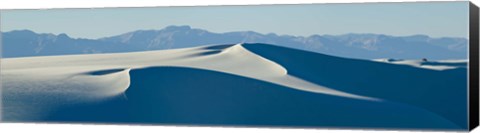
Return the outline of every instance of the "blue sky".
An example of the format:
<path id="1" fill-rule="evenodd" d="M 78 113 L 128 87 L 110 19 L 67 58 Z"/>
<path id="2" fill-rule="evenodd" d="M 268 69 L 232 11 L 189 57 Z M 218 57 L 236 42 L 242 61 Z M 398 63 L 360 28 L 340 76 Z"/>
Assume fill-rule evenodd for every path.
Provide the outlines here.
<path id="1" fill-rule="evenodd" d="M 381 3 L 359 4 L 324 4 L 302 5 L 224 6 L 198 7 L 174 7 L 128 8 L 80 9 L 25 10 L 1 10 L 1 31 L 5 32 L 13 30 L 29 29 L 39 33 L 65 33 L 74 38 L 89 38 L 93 39 L 115 35 L 136 30 L 161 29 L 170 25 L 189 25 L 195 28 L 200 28 L 215 32 L 244 31 L 248 30 L 263 33 L 271 33 L 304 36 L 315 34 L 323 35 L 328 34 L 334 35 L 350 33 L 375 33 L 399 36 L 423 34 L 435 37 L 468 37 L 468 2 L 420 2 L 418 3 Z"/>

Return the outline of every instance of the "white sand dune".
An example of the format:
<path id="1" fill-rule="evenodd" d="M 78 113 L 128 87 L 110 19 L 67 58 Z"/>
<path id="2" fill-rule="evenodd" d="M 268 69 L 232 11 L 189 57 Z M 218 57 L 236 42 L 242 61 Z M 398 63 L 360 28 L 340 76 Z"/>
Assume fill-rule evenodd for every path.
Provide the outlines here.
<path id="1" fill-rule="evenodd" d="M 128 86 L 128 72 L 119 73 L 114 75 L 99 76 L 81 75 L 81 73 L 114 69 L 132 69 L 155 66 L 178 66 L 205 69 L 233 74 L 265 81 L 281 85 L 306 91 L 367 100 L 378 100 L 378 99 L 361 96 L 339 91 L 311 83 L 295 77 L 288 75 L 288 70 L 276 63 L 255 54 L 242 47 L 242 44 L 217 46 L 205 46 L 193 48 L 180 49 L 149 52 L 141 52 L 121 54 L 78 55 L 70 56 L 35 57 L 29 58 L 5 59 L 2 68 L 5 71 L 1 74 L 7 75 L 5 81 L 10 81 L 10 77 L 20 77 L 35 80 L 35 78 L 57 80 L 65 80 L 67 77 L 74 81 L 83 82 L 94 85 L 94 87 L 88 87 L 93 90 L 84 90 L 73 87 L 66 87 L 56 91 L 68 92 L 73 91 L 80 93 L 85 92 L 108 96 L 117 95 L 123 92 L 117 85 L 111 86 L 112 83 L 119 84 L 120 82 L 125 90 Z M 41 83 L 55 83 L 55 81 L 49 81 Z M 19 80 L 15 78 L 11 80 Z M 50 92 L 52 90 L 44 90 Z"/>
<path id="2" fill-rule="evenodd" d="M 14 117 L 23 117 L 31 119 L 37 117 L 42 118 L 42 112 L 48 112 L 50 108 L 55 108 L 67 104 L 78 103 L 102 100 L 107 100 L 113 97 L 123 96 L 130 83 L 128 70 L 156 66 L 174 66 L 187 67 L 211 70 L 233 74 L 256 79 L 306 91 L 345 97 L 369 100 L 378 100 L 376 99 L 334 90 L 288 75 L 287 69 L 273 62 L 252 53 L 242 47 L 242 43 L 236 45 L 204 46 L 200 47 L 180 49 L 142 52 L 111 54 L 73 55 L 2 59 L 2 75 L 4 99 L 15 102 L 5 104 L 4 108 L 8 109 L 4 115 L 5 118 Z M 103 75 L 92 75 L 90 72 L 114 70 L 116 69 L 125 70 L 118 73 Z M 31 101 L 23 101 L 32 99 L 32 97 L 38 97 L 31 106 L 19 106 L 24 102 L 33 102 Z M 31 110 L 25 113 L 30 115 L 16 114 L 21 113 L 13 110 Z M 37 109 L 25 109 L 25 107 L 32 108 Z"/>
<path id="3" fill-rule="evenodd" d="M 416 67 L 421 68 L 433 70 L 437 70 L 439 71 L 452 69 L 461 68 L 466 68 L 468 60 L 438 60 L 434 61 L 414 60 L 405 60 L 385 59 L 375 59 L 372 61 L 376 61 L 381 62 L 394 64 L 407 65 Z"/>
<path id="4" fill-rule="evenodd" d="M 444 109 L 426 98 L 422 98 L 422 94 L 429 91 L 425 85 L 438 90 L 438 94 L 429 97 L 434 98 L 445 98 L 445 94 L 461 97 L 462 92 L 448 90 L 448 85 L 437 84 L 432 82 L 448 80 L 448 77 L 437 75 L 462 75 L 463 70 L 455 70 L 462 67 L 462 62 L 455 61 L 433 62 L 390 62 L 386 60 L 367 61 L 342 58 L 283 48 L 279 48 L 262 44 L 237 44 L 235 45 L 214 45 L 180 49 L 141 52 L 106 54 L 52 56 L 2 59 L 1 70 L 3 100 L 3 119 L 11 121 L 18 121 L 27 120 L 32 121 L 41 120 L 51 116 L 56 109 L 66 106 L 82 105 L 86 103 L 99 103 L 113 99 L 121 99 L 125 101 L 137 101 L 142 94 L 147 95 L 151 92 L 138 92 L 129 89 L 140 87 L 138 81 L 147 80 L 149 87 L 156 87 L 181 85 L 184 81 L 176 81 L 159 84 L 152 84 L 159 80 L 151 76 L 169 74 L 176 74 L 157 70 L 185 71 L 184 75 L 171 75 L 174 77 L 196 75 L 198 70 L 202 70 L 214 76 L 229 77 L 228 79 L 216 79 L 226 82 L 253 80 L 257 82 L 246 88 L 232 88 L 224 90 L 230 99 L 230 91 L 243 93 L 238 95 L 248 100 L 250 94 L 252 98 L 264 99 L 255 103 L 241 103 L 248 107 L 270 100 L 250 92 L 265 87 L 265 91 L 271 91 L 270 87 L 276 85 L 295 90 L 293 95 L 286 93 L 291 91 L 282 90 L 275 92 L 261 93 L 272 95 L 264 97 L 280 98 L 287 103 L 274 109 L 284 107 L 304 109 L 298 111 L 321 111 L 316 114 L 324 118 L 311 122 L 328 121 L 335 119 L 340 122 L 333 124 L 349 123 L 350 117 L 339 117 L 330 113 L 335 112 L 344 115 L 351 115 L 353 110 L 362 110 L 363 116 L 349 116 L 363 119 L 369 115 L 379 114 L 378 118 L 372 118 L 372 123 L 382 123 L 390 125 L 403 125 L 396 123 L 389 123 L 389 119 L 400 119 L 402 115 L 416 117 L 405 121 L 416 121 L 405 123 L 410 124 L 417 122 L 430 123 L 438 127 L 446 126 L 450 128 L 457 128 L 459 119 L 453 119 L 464 109 L 454 110 Z M 405 79 L 407 73 L 411 73 L 418 78 L 428 77 L 434 74 L 431 82 L 421 82 L 415 78 Z M 301 113 L 291 116 L 302 118 L 302 122 L 313 117 Z M 379 112 L 368 112 L 377 106 L 386 108 Z M 409 110 L 397 114 L 387 112 L 403 109 Z M 460 98 L 449 98 L 453 100 L 446 103 L 454 105 Z M 367 104 L 369 107 L 359 107 L 358 103 Z M 205 87 L 213 87 L 199 83 L 192 82 Z M 170 67 L 177 68 L 192 68 L 190 69 L 170 69 Z M 433 72 L 433 71 L 444 70 L 446 72 Z M 129 99 L 128 90 L 133 98 Z M 206 79 L 201 82 L 213 82 Z M 249 93 L 244 93 L 241 89 L 245 89 Z M 258 115 L 248 110 L 253 116 Z M 131 80 L 133 74 L 137 78 Z M 260 88 L 250 88 L 256 85 Z M 171 94 L 177 90 L 170 90 Z M 236 79 L 229 75 L 237 76 Z M 293 101 L 288 101 L 291 96 Z M 448 65 L 448 69 L 442 68 Z M 454 82 L 455 85 L 462 82 Z M 148 73 L 143 75 L 137 73 Z"/>

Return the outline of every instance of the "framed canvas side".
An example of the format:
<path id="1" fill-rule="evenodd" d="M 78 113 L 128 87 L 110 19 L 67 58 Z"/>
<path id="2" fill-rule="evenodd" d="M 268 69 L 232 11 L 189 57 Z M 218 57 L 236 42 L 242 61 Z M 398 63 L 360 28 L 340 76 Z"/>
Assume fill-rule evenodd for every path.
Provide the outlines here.
<path id="1" fill-rule="evenodd" d="M 3 32 L 1 32 L 2 28 L 2 22 L 3 20 L 2 15 L 1 15 L 4 10 L 5 9 L 0 9 L 0 73 L 2 72 L 1 65 L 2 67 L 3 50 L 3 39 L 2 41 L 3 36 Z M 3 90 L 2 85 L 3 87 L 2 79 L 3 79 L 0 75 L 0 122 L 3 122 Z"/>
<path id="2" fill-rule="evenodd" d="M 469 12 L 469 70 L 469 97 L 469 129 L 472 130 L 479 125 L 479 10 L 477 6 L 470 1 Z"/>

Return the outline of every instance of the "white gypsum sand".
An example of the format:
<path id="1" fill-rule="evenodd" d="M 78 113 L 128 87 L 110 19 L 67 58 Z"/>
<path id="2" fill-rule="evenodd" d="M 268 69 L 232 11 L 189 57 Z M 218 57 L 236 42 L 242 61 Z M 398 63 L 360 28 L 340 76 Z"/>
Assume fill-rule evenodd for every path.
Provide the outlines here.
<path id="1" fill-rule="evenodd" d="M 386 59 L 375 59 L 372 61 L 376 61 L 381 62 L 394 64 L 407 65 L 415 67 L 433 70 L 437 70 L 439 71 L 453 69 L 461 67 L 466 67 L 466 65 L 468 61 L 466 60 L 438 60 L 434 61 L 414 60 L 404 60 Z"/>
<path id="2" fill-rule="evenodd" d="M 210 46 L 170 50 L 113 54 L 74 55 L 24 58 L 8 59 L 4 59 L 4 64 L 2 67 L 3 73 L 6 82 L 20 79 L 39 80 L 54 80 L 40 83 L 56 83 L 61 80 L 70 79 L 68 82 L 64 82 L 66 87 L 55 90 L 43 90 L 50 92 L 55 91 L 81 93 L 94 93 L 94 95 L 108 96 L 117 95 L 123 92 L 128 86 L 128 71 L 112 75 L 97 76 L 85 74 L 89 72 L 114 69 L 133 69 L 156 66 L 175 66 L 196 68 L 217 71 L 252 78 L 277 84 L 301 90 L 338 96 L 369 100 L 375 100 L 375 98 L 371 98 L 334 90 L 288 75 L 288 70 L 281 66 L 269 60 L 255 54 L 242 47 L 242 43 L 218 49 L 209 49 Z M 89 84 L 88 90 L 77 89 L 77 85 L 67 85 L 77 82 L 84 85 Z M 42 91 L 42 89 L 38 89 L 35 91 Z M 115 85 L 111 87 L 113 81 Z"/>
<path id="3" fill-rule="evenodd" d="M 411 108 L 424 107 L 428 109 L 438 109 L 427 101 L 418 101 L 411 98 L 420 96 L 418 92 L 427 91 L 431 88 L 419 88 L 423 86 L 409 86 L 405 84 L 399 84 L 406 87 L 391 87 L 389 83 L 399 81 L 402 77 L 393 77 L 385 72 L 393 69 L 408 72 L 417 72 L 426 73 L 426 78 L 434 71 L 440 71 L 424 68 L 420 69 L 400 64 L 381 63 L 365 60 L 358 60 L 342 58 L 284 48 L 274 48 L 270 45 L 242 44 L 234 45 L 213 45 L 179 49 L 141 52 L 103 54 L 73 55 L 15 58 L 2 59 L 2 89 L 4 101 L 3 110 L 4 119 L 13 120 L 29 120 L 42 119 L 54 114 L 55 109 L 67 105 L 72 105 L 86 103 L 93 103 L 118 98 L 129 99 L 125 93 L 131 84 L 130 74 L 137 70 L 155 67 L 175 67 L 190 68 L 220 72 L 270 83 L 301 91 L 361 101 L 375 102 L 382 105 L 394 102 L 413 104 Z M 301 75 L 307 73 L 315 73 L 314 78 L 335 79 L 335 82 L 321 82 L 308 79 L 311 75 Z M 436 112 L 444 113 L 440 110 L 425 117 L 439 119 L 443 122 L 450 123 Z M 293 61 L 298 64 L 291 65 L 281 61 L 304 58 L 308 61 Z M 369 78 L 362 78 L 378 70 L 384 71 L 379 75 Z M 283 52 L 275 59 L 264 50 L 271 52 Z M 414 112 L 423 115 L 428 112 L 420 108 Z M 161 88 L 163 84 L 155 84 L 148 87 Z M 323 83 L 330 83 L 334 88 L 325 87 Z M 266 48 L 259 51 L 249 46 L 259 46 L 256 48 Z M 289 55 L 302 55 L 291 59 Z M 182 84 L 182 81 L 175 82 L 170 84 Z M 416 80 L 406 82 L 423 83 Z M 443 97 L 443 93 L 432 97 Z M 463 63 L 458 61 L 448 61 L 452 63 Z M 378 84 L 364 84 L 370 81 Z M 391 73 L 395 76 L 403 73 Z M 412 97 L 400 97 L 407 94 Z M 384 78 L 388 79 L 383 81 L 376 81 Z M 430 85 L 429 81 L 422 84 Z M 446 65 L 441 63 L 432 65 Z M 137 77 L 137 81 L 144 78 Z M 441 88 L 440 84 L 434 88 Z M 330 71 L 333 73 L 322 71 L 324 70 Z M 442 78 L 434 80 L 445 80 Z M 342 64 L 351 64 L 346 66 Z M 158 74 L 163 72 L 154 72 Z"/>

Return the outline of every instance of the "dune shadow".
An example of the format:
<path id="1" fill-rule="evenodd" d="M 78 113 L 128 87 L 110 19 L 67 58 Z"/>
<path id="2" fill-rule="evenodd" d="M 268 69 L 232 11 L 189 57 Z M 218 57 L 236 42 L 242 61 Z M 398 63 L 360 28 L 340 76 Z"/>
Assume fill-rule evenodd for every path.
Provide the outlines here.
<path id="1" fill-rule="evenodd" d="M 214 71 L 200 69 L 177 67 L 151 67 L 130 71 L 131 85 L 125 93 L 129 100 L 118 97 L 109 100 L 73 105 L 66 105 L 53 111 L 46 121 L 67 122 L 149 124 L 209 125 L 240 126 L 321 127 L 378 128 L 460 129 L 456 125 L 443 118 L 425 110 L 404 104 L 389 102 L 376 102 L 346 98 L 302 91 L 245 77 Z"/>
<path id="2" fill-rule="evenodd" d="M 275 62 L 283 66 L 288 70 L 290 75 L 324 86 L 338 90 L 355 94 L 404 103 L 428 110 L 440 115 L 465 128 L 467 127 L 467 101 L 465 97 L 467 96 L 467 72 L 466 68 L 459 68 L 442 71 L 438 71 L 418 68 L 410 66 L 384 63 L 372 61 L 343 58 L 316 53 L 298 50 L 276 46 L 263 44 L 250 44 L 243 47 L 259 55 Z M 462 63 L 453 65 L 464 65 Z M 434 65 L 441 65 L 438 62 Z"/>
<path id="3" fill-rule="evenodd" d="M 228 48 L 234 45 L 235 44 L 224 44 L 222 45 L 218 45 L 205 47 L 204 49 L 213 50 L 220 50 Z"/>
<path id="4" fill-rule="evenodd" d="M 192 56 L 204 56 L 217 54 L 223 52 L 219 50 L 217 50 L 213 51 L 203 52 L 191 55 Z"/>
<path id="5" fill-rule="evenodd" d="M 385 61 L 390 62 L 405 61 L 402 59 L 394 59 L 390 58 Z"/>
<path id="6" fill-rule="evenodd" d="M 85 74 L 90 75 L 96 75 L 94 76 L 104 75 L 111 74 L 123 71 L 125 70 L 124 68 L 120 68 L 118 69 L 114 69 L 102 70 L 90 72 L 85 73 Z"/>

